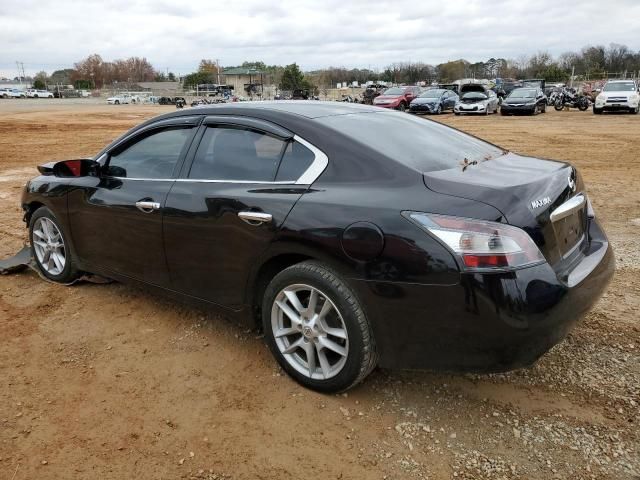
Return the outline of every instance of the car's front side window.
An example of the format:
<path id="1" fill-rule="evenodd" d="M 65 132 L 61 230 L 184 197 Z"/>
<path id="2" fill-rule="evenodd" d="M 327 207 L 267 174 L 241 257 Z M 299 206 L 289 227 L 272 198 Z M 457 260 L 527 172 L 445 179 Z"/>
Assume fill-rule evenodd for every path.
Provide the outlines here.
<path id="1" fill-rule="evenodd" d="M 143 134 L 141 139 L 137 139 L 133 144 L 129 144 L 111 153 L 106 169 L 106 175 L 111 176 L 125 178 L 152 179 L 170 179 L 183 151 L 187 146 L 187 142 L 191 135 L 193 128 L 168 128 L 160 130 L 153 130 Z"/>

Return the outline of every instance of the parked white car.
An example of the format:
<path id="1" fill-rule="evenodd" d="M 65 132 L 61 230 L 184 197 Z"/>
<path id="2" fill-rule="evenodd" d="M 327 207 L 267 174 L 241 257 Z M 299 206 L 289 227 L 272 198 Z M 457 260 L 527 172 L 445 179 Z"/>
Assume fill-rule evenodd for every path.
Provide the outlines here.
<path id="1" fill-rule="evenodd" d="M 463 84 L 460 88 L 459 98 L 454 107 L 454 115 L 467 114 L 478 114 L 487 115 L 491 113 L 497 113 L 499 104 L 497 95 L 493 91 L 488 89 L 483 84 Z"/>
<path id="2" fill-rule="evenodd" d="M 27 89 L 27 97 L 30 98 L 54 98 L 54 97 L 53 93 L 46 90 L 29 89 L 28 91 Z"/>
<path id="3" fill-rule="evenodd" d="M 25 98 L 27 94 L 23 91 L 16 88 L 9 88 L 5 87 L 0 89 L 0 97 L 5 99 L 10 98 Z"/>
<path id="4" fill-rule="evenodd" d="M 137 96 L 124 93 L 107 98 L 107 103 L 116 105 L 121 104 L 129 104 L 129 103 L 133 104 L 140 103 L 140 98 Z"/>
<path id="5" fill-rule="evenodd" d="M 640 96 L 638 84 L 633 80 L 611 80 L 606 83 L 602 90 L 598 95 L 593 106 L 593 114 L 600 114 L 604 111 L 625 110 L 631 113 L 637 114 L 640 110 Z"/>

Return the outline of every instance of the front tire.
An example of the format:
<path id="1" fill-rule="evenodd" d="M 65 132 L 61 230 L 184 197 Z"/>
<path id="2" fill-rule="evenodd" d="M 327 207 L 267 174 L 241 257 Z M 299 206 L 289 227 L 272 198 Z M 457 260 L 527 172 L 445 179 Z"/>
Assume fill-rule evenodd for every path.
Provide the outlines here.
<path id="1" fill-rule="evenodd" d="M 402 112 L 405 112 L 406 111 L 406 107 L 405 103 L 400 103 L 398 107 L 398 110 Z"/>
<path id="2" fill-rule="evenodd" d="M 564 103 L 560 100 L 558 98 L 554 104 L 554 108 L 556 111 L 560 111 L 564 110 Z"/>
<path id="3" fill-rule="evenodd" d="M 313 261 L 306 261 L 287 268 L 274 277 L 265 291 L 262 308 L 263 327 L 267 343 L 278 363 L 292 378 L 305 387 L 322 392 L 337 392 L 349 389 L 364 379 L 373 369 L 377 362 L 377 355 L 372 331 L 357 297 L 340 275 L 324 265 Z"/>
<path id="4" fill-rule="evenodd" d="M 593 113 L 596 114 L 601 114 L 603 113 L 603 109 L 601 108 L 596 108 L 594 105 L 593 109 Z"/>
<path id="5" fill-rule="evenodd" d="M 71 282 L 79 277 L 79 273 L 75 266 L 73 255 L 67 237 L 53 213 L 47 207 L 41 207 L 32 214 L 29 224 L 29 238 L 36 265 L 40 273 L 47 278 L 55 282 L 66 284 Z"/>

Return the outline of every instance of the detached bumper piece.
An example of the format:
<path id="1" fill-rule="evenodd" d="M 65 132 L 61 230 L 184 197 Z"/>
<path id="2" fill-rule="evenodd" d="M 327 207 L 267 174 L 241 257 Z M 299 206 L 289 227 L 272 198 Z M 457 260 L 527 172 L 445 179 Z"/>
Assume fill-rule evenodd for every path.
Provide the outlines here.
<path id="1" fill-rule="evenodd" d="M 31 248 L 25 245 L 16 255 L 7 259 L 0 260 L 0 275 L 5 275 L 22 271 L 32 266 L 32 261 Z"/>

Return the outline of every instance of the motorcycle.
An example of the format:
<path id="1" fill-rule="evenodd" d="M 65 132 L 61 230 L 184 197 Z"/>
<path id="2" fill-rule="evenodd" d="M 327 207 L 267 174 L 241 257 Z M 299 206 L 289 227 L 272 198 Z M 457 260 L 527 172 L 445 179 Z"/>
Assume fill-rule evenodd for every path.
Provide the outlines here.
<path id="1" fill-rule="evenodd" d="M 589 107 L 589 101 L 588 97 L 578 94 L 574 88 L 565 88 L 559 92 L 553 104 L 556 111 L 561 111 L 566 107 L 573 108 L 577 108 L 581 111 L 586 111 Z"/>

